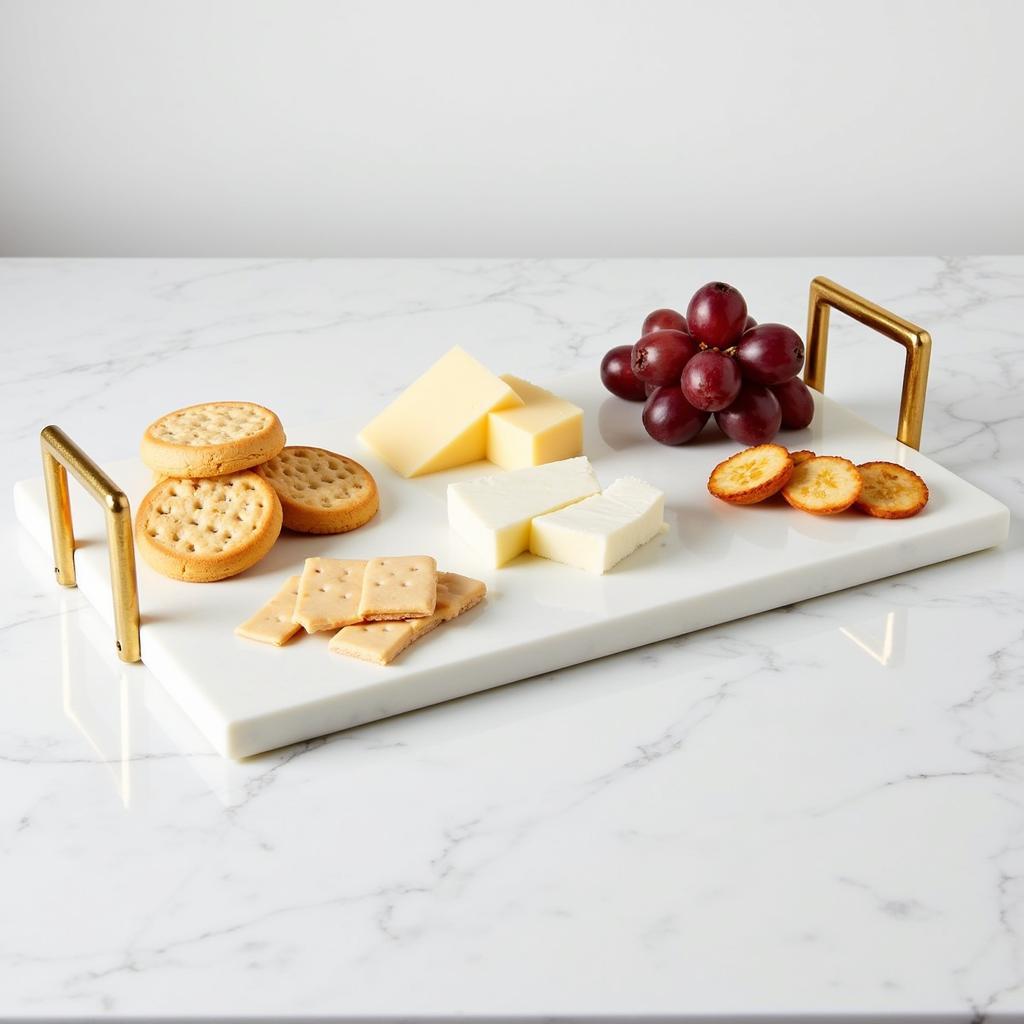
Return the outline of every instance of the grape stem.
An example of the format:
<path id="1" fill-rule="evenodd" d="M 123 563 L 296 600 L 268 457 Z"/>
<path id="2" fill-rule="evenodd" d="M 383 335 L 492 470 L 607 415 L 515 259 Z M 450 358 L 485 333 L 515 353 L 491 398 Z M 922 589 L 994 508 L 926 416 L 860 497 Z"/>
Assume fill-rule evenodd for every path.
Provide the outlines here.
<path id="1" fill-rule="evenodd" d="M 737 351 L 737 346 L 731 346 L 725 349 L 717 349 L 702 342 L 698 342 L 699 351 L 702 351 L 712 350 L 720 352 L 723 356 L 734 357 Z"/>

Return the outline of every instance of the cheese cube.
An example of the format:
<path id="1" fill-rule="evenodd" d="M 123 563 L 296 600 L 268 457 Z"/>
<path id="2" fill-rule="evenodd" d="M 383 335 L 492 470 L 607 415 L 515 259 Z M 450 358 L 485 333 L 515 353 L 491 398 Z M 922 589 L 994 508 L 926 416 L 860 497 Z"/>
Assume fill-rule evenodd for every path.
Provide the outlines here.
<path id="1" fill-rule="evenodd" d="M 485 458 L 487 445 L 487 417 L 490 412 L 523 405 L 523 401 L 509 385 L 493 374 L 457 345 L 416 380 L 361 431 L 359 439 L 393 469 L 406 478 L 434 472 Z"/>
<path id="2" fill-rule="evenodd" d="M 663 525 L 664 493 L 640 480 L 626 477 L 616 480 L 606 491 L 566 508 L 534 519 L 531 530 L 530 550 L 535 554 L 598 574 L 606 572 L 628 555 L 659 533 Z"/>
<path id="3" fill-rule="evenodd" d="M 531 519 L 598 492 L 601 487 L 587 457 L 580 457 L 448 485 L 447 491 L 448 516 L 451 529 L 478 551 L 494 567 L 501 566 L 529 548 Z"/>
<path id="4" fill-rule="evenodd" d="M 579 455 L 583 446 L 583 410 L 544 389 L 511 375 L 502 375 L 501 379 L 508 384 L 523 401 L 523 406 L 490 413 L 488 420 L 487 458 L 500 467 L 511 470 L 567 459 Z"/>

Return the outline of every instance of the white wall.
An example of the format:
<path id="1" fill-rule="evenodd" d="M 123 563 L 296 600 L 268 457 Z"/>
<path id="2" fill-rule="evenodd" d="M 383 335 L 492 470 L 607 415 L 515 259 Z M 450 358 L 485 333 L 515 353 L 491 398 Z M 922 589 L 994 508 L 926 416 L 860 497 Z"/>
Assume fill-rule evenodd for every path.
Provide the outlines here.
<path id="1" fill-rule="evenodd" d="M 694 0 L 408 0 L 0 0 L 0 254 L 172 255 L 721 254 L 1004 252 L 1024 250 L 1024 3 L 1019 0 L 779 0 L 775 2 Z"/>

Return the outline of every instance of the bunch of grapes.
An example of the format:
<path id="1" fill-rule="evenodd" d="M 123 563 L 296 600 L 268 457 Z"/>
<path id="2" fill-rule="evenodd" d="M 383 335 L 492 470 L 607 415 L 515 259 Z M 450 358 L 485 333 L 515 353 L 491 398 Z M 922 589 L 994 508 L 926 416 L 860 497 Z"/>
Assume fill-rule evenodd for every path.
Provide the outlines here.
<path id="1" fill-rule="evenodd" d="M 608 351 L 601 363 L 601 379 L 607 389 L 621 398 L 644 402 L 643 424 L 650 436 L 664 445 L 685 444 L 697 436 L 713 413 L 720 430 L 734 441 L 750 446 L 770 442 L 781 428 L 800 429 L 810 424 L 815 409 L 810 391 L 797 376 L 805 362 L 802 338 L 788 326 L 772 323 L 759 324 L 747 314 L 747 305 L 739 290 L 720 281 L 703 285 L 691 298 L 685 316 L 672 309 L 657 309 L 644 320 L 641 338 L 632 346 L 620 346 Z"/>

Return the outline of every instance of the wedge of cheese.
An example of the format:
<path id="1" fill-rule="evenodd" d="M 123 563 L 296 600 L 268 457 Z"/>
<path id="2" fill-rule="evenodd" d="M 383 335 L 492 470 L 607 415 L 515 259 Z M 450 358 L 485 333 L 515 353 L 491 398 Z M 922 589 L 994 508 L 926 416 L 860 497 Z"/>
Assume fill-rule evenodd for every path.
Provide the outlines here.
<path id="1" fill-rule="evenodd" d="M 523 405 L 523 401 L 507 383 L 493 374 L 457 345 L 416 380 L 361 431 L 359 439 L 393 469 L 406 478 L 434 472 L 485 458 L 487 447 L 487 419 L 490 412 Z"/>
<path id="2" fill-rule="evenodd" d="M 597 574 L 606 572 L 661 531 L 663 525 L 664 496 L 661 491 L 638 479 L 626 477 L 616 480 L 607 490 L 568 507 L 534 519 L 531 526 L 530 549 L 534 554 Z"/>
<path id="3" fill-rule="evenodd" d="M 510 386 L 523 401 L 522 406 L 491 413 L 488 418 L 487 459 L 504 469 L 511 470 L 567 459 L 579 455 L 583 447 L 583 411 L 579 407 L 536 385 L 511 375 L 502 375 L 501 379 Z"/>
<path id="4" fill-rule="evenodd" d="M 534 518 L 580 500 L 599 491 L 599 483 L 588 459 L 582 456 L 575 458 L 448 485 L 447 491 L 448 516 L 451 529 L 471 546 L 493 567 L 501 566 L 529 548 L 530 526 Z"/>

